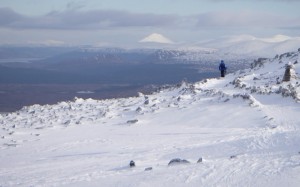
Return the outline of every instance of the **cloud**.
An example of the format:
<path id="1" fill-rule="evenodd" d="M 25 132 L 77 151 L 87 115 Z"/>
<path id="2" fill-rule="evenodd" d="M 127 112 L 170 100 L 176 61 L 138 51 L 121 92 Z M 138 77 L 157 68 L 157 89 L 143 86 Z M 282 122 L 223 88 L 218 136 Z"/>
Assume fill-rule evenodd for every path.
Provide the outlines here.
<path id="1" fill-rule="evenodd" d="M 287 2 L 285 3 L 289 2 L 293 2 L 291 3 L 296 2 L 300 2 L 300 0 L 255 0 L 253 1 L 262 2 L 266 1 L 281 2 Z M 229 2 L 240 1 L 244 2 L 246 0 L 204 0 L 204 1 L 219 2 Z"/>
<path id="2" fill-rule="evenodd" d="M 209 12 L 191 16 L 181 16 L 173 14 L 134 13 L 125 11 L 111 10 L 89 10 L 84 11 L 80 8 L 73 8 L 76 5 L 68 5 L 72 8 L 62 11 L 53 11 L 41 16 L 28 16 L 20 14 L 9 8 L 0 8 L 0 28 L 36 30 L 46 29 L 50 30 L 116 30 L 119 28 L 134 28 L 145 29 L 154 28 L 174 30 L 175 29 L 189 30 L 200 29 L 210 29 L 243 28 L 273 28 L 280 29 L 297 28 L 300 24 L 300 18 L 292 18 L 263 12 L 243 11 L 238 12 L 227 11 Z"/>
<path id="3" fill-rule="evenodd" d="M 115 27 L 162 27 L 167 26 L 174 25 L 177 19 L 178 19 L 176 15 L 166 15 L 139 13 L 132 13 L 124 11 L 110 10 L 99 10 L 81 11 L 78 9 L 69 9 L 62 12 L 58 11 L 54 11 L 42 16 L 28 17 L 30 16 L 21 15 L 8 8 L 0 8 L 0 27 L 20 29 L 80 29 L 103 29 Z"/>
<path id="4" fill-rule="evenodd" d="M 248 11 L 238 12 L 222 12 L 218 11 L 220 12 L 212 12 L 200 14 L 194 17 L 196 21 L 196 26 L 202 28 L 208 28 L 206 27 L 215 28 L 230 28 L 243 27 L 243 28 L 247 27 L 252 28 L 274 28 L 287 27 L 295 24 L 295 19 L 292 19 L 287 17 L 277 16 L 279 15 L 268 14 L 264 12 L 252 12 Z"/>
<path id="5" fill-rule="evenodd" d="M 22 15 L 18 14 L 11 9 L 9 8 L 0 8 L 0 26 L 7 26 L 12 23 L 21 19 L 22 19 Z"/>

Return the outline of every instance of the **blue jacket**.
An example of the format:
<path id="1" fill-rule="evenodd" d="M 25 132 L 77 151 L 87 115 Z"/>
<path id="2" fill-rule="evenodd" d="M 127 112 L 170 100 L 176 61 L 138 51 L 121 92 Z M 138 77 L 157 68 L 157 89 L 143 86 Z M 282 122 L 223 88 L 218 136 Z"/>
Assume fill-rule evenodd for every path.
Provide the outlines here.
<path id="1" fill-rule="evenodd" d="M 225 71 L 227 69 L 224 62 L 221 62 L 219 66 L 219 70 L 221 71 Z"/>

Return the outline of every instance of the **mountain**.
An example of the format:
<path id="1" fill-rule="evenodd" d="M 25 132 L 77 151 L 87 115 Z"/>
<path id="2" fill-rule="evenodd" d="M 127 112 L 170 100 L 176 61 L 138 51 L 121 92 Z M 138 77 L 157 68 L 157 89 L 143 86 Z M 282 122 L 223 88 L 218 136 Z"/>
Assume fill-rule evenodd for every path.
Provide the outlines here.
<path id="1" fill-rule="evenodd" d="M 280 54 L 298 49 L 300 45 L 300 37 L 292 37 L 281 35 L 276 35 L 272 37 L 268 38 L 259 38 L 249 35 L 238 35 L 240 36 L 225 37 L 213 40 L 197 43 L 197 45 L 218 49 L 219 53 L 226 54 L 233 54 L 247 56 L 266 57 L 270 58 L 275 56 L 276 54 Z"/>
<path id="2" fill-rule="evenodd" d="M 40 47 L 32 46 L 0 46 L 0 63 L 11 62 L 28 62 L 42 59 L 47 58 L 72 51 L 76 49 L 76 47 L 59 47 L 39 46 Z"/>
<path id="3" fill-rule="evenodd" d="M 153 33 L 148 36 L 139 41 L 139 42 L 144 43 L 146 42 L 147 44 L 147 42 L 154 43 L 171 44 L 175 43 L 169 39 L 161 34 L 155 33 Z"/>
<path id="4" fill-rule="evenodd" d="M 300 168 L 300 117 L 300 77 L 300 50 L 279 55 L 271 59 L 258 59 L 252 64 L 251 69 L 240 70 L 221 78 L 207 79 L 193 84 L 183 83 L 176 86 L 166 86 L 149 95 L 140 94 L 136 97 L 119 99 L 99 100 L 74 98 L 74 101 L 63 102 L 53 105 L 36 105 L 25 107 L 17 112 L 0 115 L 0 147 L 1 151 L 0 186 L 97 186 L 101 185 L 106 186 L 276 186 L 300 186 Z M 287 82 L 282 81 L 288 63 L 291 67 L 291 80 Z M 135 163 L 135 167 L 129 167 L 130 160 Z"/>

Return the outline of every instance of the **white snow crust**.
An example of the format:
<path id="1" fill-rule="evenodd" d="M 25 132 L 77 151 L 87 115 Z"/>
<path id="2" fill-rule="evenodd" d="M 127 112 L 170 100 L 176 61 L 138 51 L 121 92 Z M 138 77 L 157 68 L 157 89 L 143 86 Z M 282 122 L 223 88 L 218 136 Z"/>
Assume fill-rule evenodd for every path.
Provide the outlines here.
<path id="1" fill-rule="evenodd" d="M 252 186 L 300 186 L 300 64 L 300 52 L 289 52 L 272 59 L 258 60 L 251 69 L 236 72 L 223 78 L 208 79 L 194 84 L 183 83 L 177 86 L 163 88 L 153 94 L 121 99 L 99 100 L 74 98 L 74 101 L 62 102 L 55 105 L 33 105 L 12 113 L 0 115 L 0 186 L 123 186 Z M 282 82 L 285 65 L 290 62 L 294 67 L 290 82 Z M 191 163 L 168 166 L 169 161 L 176 158 L 184 159 Z M 132 159 L 137 167 L 130 168 L 129 163 Z M 196 163 L 201 157 L 203 162 Z"/>

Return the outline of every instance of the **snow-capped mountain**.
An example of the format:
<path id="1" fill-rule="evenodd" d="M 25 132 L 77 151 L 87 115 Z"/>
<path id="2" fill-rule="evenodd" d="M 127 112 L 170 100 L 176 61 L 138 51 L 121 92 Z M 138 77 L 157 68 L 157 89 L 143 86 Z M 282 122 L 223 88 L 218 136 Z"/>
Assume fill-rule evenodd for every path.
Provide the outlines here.
<path id="1" fill-rule="evenodd" d="M 223 78 L 208 79 L 194 84 L 183 83 L 173 87 L 165 87 L 150 95 L 140 93 L 138 97 L 104 100 L 81 99 L 77 98 L 73 101 L 59 103 L 55 105 L 34 105 L 13 113 L 0 115 L 0 150 L 0 186 L 192 186 L 300 186 L 300 120 L 299 116 L 300 112 L 300 50 L 279 55 L 272 59 L 259 59 L 254 62 L 251 69 L 238 71 Z M 291 80 L 287 82 L 282 81 L 288 63 L 291 68 Z M 129 167 L 130 160 L 135 163 L 135 167 Z"/>
<path id="2" fill-rule="evenodd" d="M 232 54 L 248 56 L 255 56 L 266 57 L 270 58 L 275 56 L 276 54 L 280 54 L 295 50 L 295 49 L 299 48 L 300 44 L 300 37 L 291 37 L 283 35 L 276 35 L 272 37 L 268 38 L 259 38 L 249 35 L 242 35 L 238 36 L 224 37 L 223 38 L 202 42 L 197 44 L 205 47 L 209 47 L 218 49 L 219 53 L 224 54 Z"/>
<path id="3" fill-rule="evenodd" d="M 146 43 L 144 42 L 149 43 L 147 42 L 154 43 L 169 44 L 173 44 L 174 42 L 168 38 L 164 36 L 161 34 L 155 33 L 153 33 L 148 36 L 139 41 L 141 43 Z"/>

